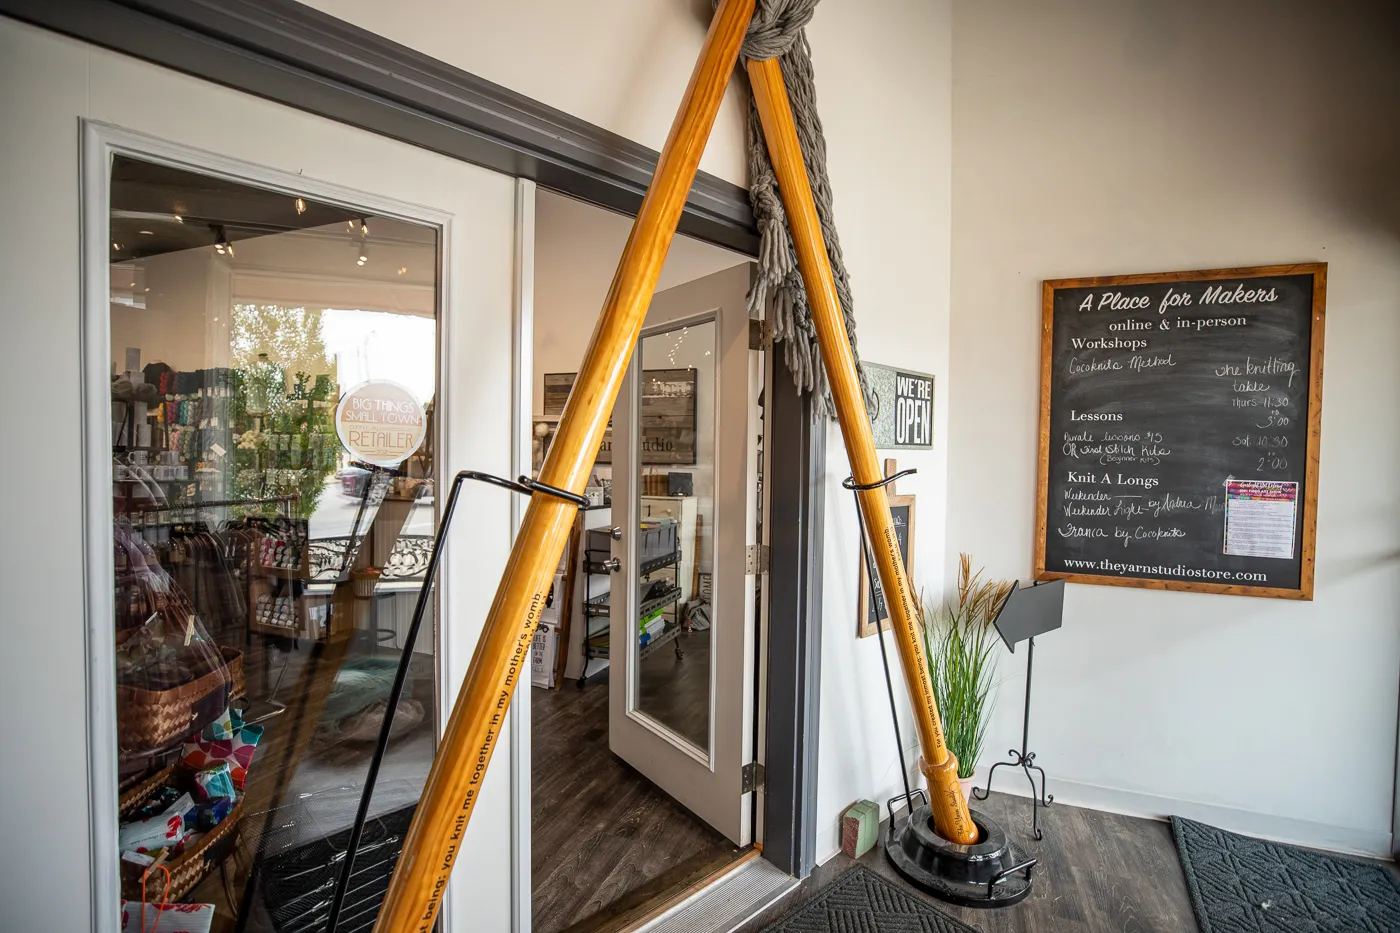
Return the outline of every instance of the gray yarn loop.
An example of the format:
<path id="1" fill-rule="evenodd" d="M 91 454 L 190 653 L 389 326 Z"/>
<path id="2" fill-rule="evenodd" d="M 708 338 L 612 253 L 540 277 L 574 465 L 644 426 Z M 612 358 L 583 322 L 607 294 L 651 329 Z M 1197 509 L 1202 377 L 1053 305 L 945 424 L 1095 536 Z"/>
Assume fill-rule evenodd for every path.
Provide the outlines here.
<path id="1" fill-rule="evenodd" d="M 786 55 L 802 35 L 802 30 L 811 20 L 818 0 L 774 0 L 758 3 L 740 53 L 746 58 L 756 60 L 765 60 Z"/>
<path id="2" fill-rule="evenodd" d="M 757 274 L 748 298 L 750 315 L 760 315 L 767 308 L 775 342 L 782 342 L 787 362 L 799 392 L 814 391 L 822 400 L 828 417 L 836 416 L 797 258 L 758 115 L 751 98 L 748 121 L 748 158 L 750 174 L 750 197 L 761 240 Z M 826 165 L 826 147 L 817 107 L 811 55 L 804 28 L 812 18 L 818 0 L 759 0 L 741 52 L 747 59 L 779 59 L 845 323 L 867 407 L 871 404 L 870 390 L 857 354 L 852 294 L 833 215 L 833 198 Z"/>

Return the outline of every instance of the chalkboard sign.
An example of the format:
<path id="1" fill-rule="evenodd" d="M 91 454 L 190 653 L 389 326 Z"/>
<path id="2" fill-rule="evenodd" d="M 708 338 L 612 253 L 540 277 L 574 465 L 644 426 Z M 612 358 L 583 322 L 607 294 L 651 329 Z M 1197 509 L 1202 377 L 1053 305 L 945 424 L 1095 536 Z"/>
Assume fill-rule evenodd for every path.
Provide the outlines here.
<path id="1" fill-rule="evenodd" d="M 1044 281 L 1039 479 L 1035 554 L 1038 579 L 1306 599 L 1312 598 L 1326 274 L 1325 263 Z"/>
<path id="2" fill-rule="evenodd" d="M 865 550 L 862 545 L 860 557 L 857 637 L 865 637 L 890 628 L 889 613 L 877 575 L 873 590 L 867 585 L 870 578 Z M 903 560 L 907 578 L 913 579 L 913 540 L 915 521 L 915 496 L 894 495 L 892 485 L 886 487 L 891 516 L 900 553 Z M 890 476 L 897 472 L 896 461 L 888 458 L 885 462 L 885 475 Z"/>
<path id="3" fill-rule="evenodd" d="M 693 465 L 697 463 L 697 439 L 698 371 L 694 368 L 679 369 L 649 369 L 643 371 L 640 406 L 641 463 L 645 465 Z M 577 373 L 551 373 L 544 376 L 544 416 L 561 416 L 575 381 Z M 595 463 L 612 464 L 612 429 L 609 421 Z"/>

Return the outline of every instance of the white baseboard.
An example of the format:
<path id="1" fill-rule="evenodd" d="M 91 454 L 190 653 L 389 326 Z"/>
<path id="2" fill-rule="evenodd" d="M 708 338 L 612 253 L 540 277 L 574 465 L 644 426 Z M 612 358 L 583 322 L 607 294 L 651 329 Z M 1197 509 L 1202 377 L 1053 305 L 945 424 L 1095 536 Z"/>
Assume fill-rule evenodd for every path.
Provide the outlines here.
<path id="1" fill-rule="evenodd" d="M 814 849 L 816 853 L 815 861 L 817 865 L 823 864 L 840 853 L 840 822 L 838 818 L 837 822 L 825 828 L 818 830 L 816 842 Z"/>
<path id="2" fill-rule="evenodd" d="M 1055 799 L 1055 803 L 1161 821 L 1176 815 L 1249 836 L 1341 853 L 1391 860 L 1391 834 L 1383 831 L 1349 827 L 1339 827 L 1305 820 L 1176 799 L 1150 794 L 1104 787 L 1052 778 L 1048 789 Z M 818 832 L 816 848 L 818 865 L 825 862 L 840 852 L 840 818 L 836 822 Z M 1029 791 L 1016 781 L 995 787 L 996 792 L 1028 797 Z"/>
<path id="3" fill-rule="evenodd" d="M 1343 853 L 1391 859 L 1391 837 L 1388 832 L 1350 827 L 1340 827 L 1294 818 L 1261 813 L 1211 804 L 1186 801 L 1150 794 L 1104 787 L 1052 778 L 1048 788 L 1056 803 L 1162 821 L 1173 815 L 1180 816 L 1241 834 L 1274 841 Z M 996 792 L 1028 797 L 1030 789 L 1020 787 L 1016 781 L 996 788 Z"/>

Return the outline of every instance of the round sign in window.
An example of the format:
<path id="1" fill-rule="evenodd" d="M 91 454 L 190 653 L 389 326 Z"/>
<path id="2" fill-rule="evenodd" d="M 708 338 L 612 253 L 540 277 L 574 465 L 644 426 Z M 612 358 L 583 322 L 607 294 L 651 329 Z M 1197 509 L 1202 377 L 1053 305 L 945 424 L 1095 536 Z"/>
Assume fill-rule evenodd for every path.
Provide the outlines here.
<path id="1" fill-rule="evenodd" d="M 362 383 L 344 394 L 336 410 L 335 425 L 342 444 L 355 459 L 382 467 L 396 467 L 419 449 L 425 438 L 427 421 L 423 407 L 408 389 L 396 383 L 382 380 Z"/>

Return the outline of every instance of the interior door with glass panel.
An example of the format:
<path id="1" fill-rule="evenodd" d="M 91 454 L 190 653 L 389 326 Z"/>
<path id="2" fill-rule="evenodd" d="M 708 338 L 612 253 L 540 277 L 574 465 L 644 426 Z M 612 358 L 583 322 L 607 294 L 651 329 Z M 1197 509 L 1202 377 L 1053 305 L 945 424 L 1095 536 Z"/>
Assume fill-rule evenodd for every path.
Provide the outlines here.
<path id="1" fill-rule="evenodd" d="M 750 324 L 745 302 L 751 266 L 744 264 L 656 294 L 613 413 L 613 573 L 610 597 L 610 747 L 614 752 L 738 846 L 752 842 L 751 807 L 742 787 L 742 768 L 752 760 L 754 578 L 747 575 L 746 551 L 755 541 L 757 403 L 762 371 L 760 353 L 749 350 Z"/>
<path id="2" fill-rule="evenodd" d="M 88 211 L 105 299 L 92 313 L 88 340 L 105 398 L 94 421 L 110 439 L 110 510 L 102 526 L 112 560 L 103 640 L 115 701 L 109 722 L 118 808 L 97 865 L 120 870 L 121 897 L 140 904 L 143 871 L 156 861 L 175 869 L 168 900 L 212 905 L 215 930 L 284 931 L 322 928 L 382 722 L 394 724 L 340 918 L 340 930 L 370 930 L 489 602 L 511 541 L 509 497 L 470 494 L 470 527 L 446 553 L 435 609 L 413 642 L 407 630 L 437 524 L 440 492 L 464 466 L 506 475 L 512 470 L 511 349 L 516 180 L 229 92 L 165 75 L 154 93 L 136 72 L 109 77 L 96 110 L 143 132 L 89 122 L 83 143 L 92 199 Z M 466 844 L 449 929 L 472 929 L 482 915 L 510 916 L 488 892 L 509 890 L 509 861 L 483 855 L 509 836 L 508 769 L 498 768 L 476 842 Z M 387 699 L 398 663 L 409 658 L 407 687 L 397 705 Z M 165 875 L 147 888 L 157 904 Z"/>

